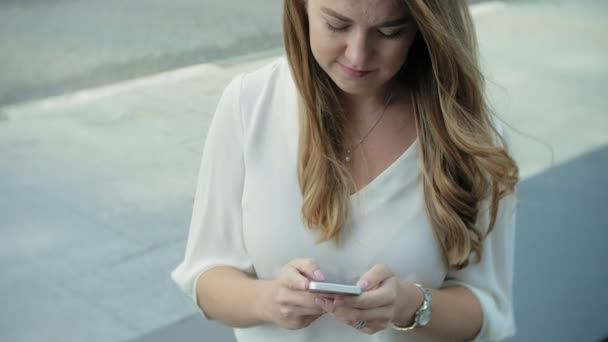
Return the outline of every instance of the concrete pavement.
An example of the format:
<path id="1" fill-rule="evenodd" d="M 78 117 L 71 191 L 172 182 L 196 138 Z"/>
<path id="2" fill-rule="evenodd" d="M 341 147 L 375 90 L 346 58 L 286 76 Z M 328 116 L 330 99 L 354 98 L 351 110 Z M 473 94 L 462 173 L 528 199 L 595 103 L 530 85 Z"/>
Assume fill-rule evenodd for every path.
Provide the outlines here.
<path id="1" fill-rule="evenodd" d="M 222 88 L 235 74 L 255 68 L 276 57 L 276 52 L 194 68 L 115 86 L 81 92 L 67 96 L 0 108 L 0 190 L 5 196 L 0 197 L 0 266 L 3 272 L 0 289 L 4 309 L 0 317 L 0 340 L 13 341 L 50 340 L 73 341 L 135 340 L 140 341 L 183 340 L 231 341 L 230 329 L 200 319 L 193 304 L 172 285 L 168 274 L 183 255 L 198 164 L 205 133 Z M 605 308 L 608 302 L 601 286 L 608 282 L 601 242 L 606 240 L 606 212 L 602 210 L 608 183 L 597 170 L 605 169 L 608 140 L 608 116 L 605 109 L 608 77 L 607 5 L 599 1 L 515 2 L 476 16 L 483 62 L 492 83 L 489 90 L 496 109 L 508 124 L 529 136 L 511 132 L 515 155 L 525 179 L 522 184 L 516 286 L 516 298 L 520 334 L 514 341 L 535 341 L 550 336 L 552 341 L 593 340 L 608 334 Z M 580 303 L 588 304 L 579 315 L 577 310 Z"/>
<path id="2" fill-rule="evenodd" d="M 123 0 L 35 1 L 3 0 L 0 5 L 0 106 L 72 92 L 79 89 L 97 87 L 174 69 L 281 46 L 281 3 L 277 1 L 251 0 L 245 2 L 238 0 L 170 0 Z"/>

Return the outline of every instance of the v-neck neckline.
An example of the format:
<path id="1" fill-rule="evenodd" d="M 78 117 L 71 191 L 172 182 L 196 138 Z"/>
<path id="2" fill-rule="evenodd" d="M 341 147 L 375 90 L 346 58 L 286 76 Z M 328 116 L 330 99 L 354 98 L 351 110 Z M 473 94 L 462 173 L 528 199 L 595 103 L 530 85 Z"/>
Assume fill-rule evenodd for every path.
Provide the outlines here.
<path id="1" fill-rule="evenodd" d="M 379 186 L 378 183 L 383 183 L 384 179 L 388 178 L 393 171 L 392 170 L 396 168 L 405 160 L 410 159 L 410 155 L 415 154 L 417 148 L 418 142 L 418 138 L 416 138 L 406 149 L 400 156 L 382 171 L 374 178 L 370 182 L 350 195 L 349 198 L 353 200 L 361 197 L 372 190 L 377 186 Z"/>

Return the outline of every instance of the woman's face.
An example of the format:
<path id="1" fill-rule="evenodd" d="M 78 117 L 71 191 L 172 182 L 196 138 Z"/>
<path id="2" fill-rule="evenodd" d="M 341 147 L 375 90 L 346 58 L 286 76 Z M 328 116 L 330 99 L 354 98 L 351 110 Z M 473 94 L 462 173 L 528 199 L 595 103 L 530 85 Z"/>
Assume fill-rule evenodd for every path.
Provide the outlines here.
<path id="1" fill-rule="evenodd" d="M 392 0 L 307 0 L 307 7 L 310 30 L 310 41 L 313 54 L 317 62 L 338 86 L 345 92 L 353 95 L 374 93 L 391 80 L 404 64 L 417 31 L 414 21 L 408 14 L 408 10 L 404 1 Z"/>

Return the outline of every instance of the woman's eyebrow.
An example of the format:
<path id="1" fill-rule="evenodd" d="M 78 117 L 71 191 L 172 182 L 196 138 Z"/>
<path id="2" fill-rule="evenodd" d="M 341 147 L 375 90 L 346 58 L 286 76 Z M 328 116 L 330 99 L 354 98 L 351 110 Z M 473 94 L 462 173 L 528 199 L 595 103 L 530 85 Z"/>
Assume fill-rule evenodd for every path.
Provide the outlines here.
<path id="1" fill-rule="evenodd" d="M 375 27 L 391 27 L 404 25 L 410 21 L 409 15 L 401 18 L 390 20 L 379 24 Z M 322 6 L 321 11 L 327 14 L 345 22 L 352 23 L 353 20 L 345 16 L 340 14 L 333 10 L 329 8 Z"/>
<path id="2" fill-rule="evenodd" d="M 352 22 L 352 20 L 351 19 L 340 14 L 329 8 L 322 6 L 321 9 L 321 11 L 336 18 L 346 22 Z"/>
<path id="3" fill-rule="evenodd" d="M 388 27 L 401 26 L 407 24 L 410 20 L 410 18 L 408 17 L 403 17 L 394 20 L 390 20 L 380 24 L 376 26 L 379 27 Z"/>

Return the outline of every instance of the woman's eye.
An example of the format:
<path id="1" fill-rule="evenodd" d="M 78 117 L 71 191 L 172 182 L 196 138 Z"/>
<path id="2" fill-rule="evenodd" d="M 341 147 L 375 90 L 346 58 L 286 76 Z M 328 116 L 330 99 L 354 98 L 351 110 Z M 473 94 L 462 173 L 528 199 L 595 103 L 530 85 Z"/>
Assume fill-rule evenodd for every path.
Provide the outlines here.
<path id="1" fill-rule="evenodd" d="M 399 29 L 401 30 L 387 32 L 385 31 L 381 31 L 379 30 L 378 32 L 382 38 L 390 39 L 394 39 L 399 37 L 403 34 L 404 30 L 405 29 Z"/>
<path id="2" fill-rule="evenodd" d="M 341 32 L 347 30 L 349 26 L 347 25 L 339 26 L 335 26 L 331 24 L 328 22 L 326 22 L 327 27 L 331 30 L 337 32 Z"/>

